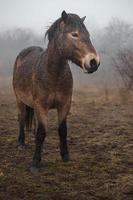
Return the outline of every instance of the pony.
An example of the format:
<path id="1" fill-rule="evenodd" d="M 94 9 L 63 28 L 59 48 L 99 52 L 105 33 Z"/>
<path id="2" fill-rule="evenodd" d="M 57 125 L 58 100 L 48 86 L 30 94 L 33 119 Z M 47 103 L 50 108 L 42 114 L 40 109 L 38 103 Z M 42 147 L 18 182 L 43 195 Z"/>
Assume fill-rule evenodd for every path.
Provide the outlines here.
<path id="1" fill-rule="evenodd" d="M 81 18 L 75 14 L 67 13 L 63 11 L 60 18 L 55 21 L 48 29 L 45 35 L 48 39 L 48 44 L 46 49 L 36 46 L 29 47 L 21 51 L 18 55 L 14 64 L 13 79 L 13 88 L 15 93 L 18 111 L 19 131 L 18 144 L 19 148 L 25 147 L 25 132 L 24 134 L 25 127 L 31 127 L 33 117 L 36 125 L 35 132 L 35 151 L 33 157 L 31 168 L 31 172 L 35 173 L 39 171 L 41 159 L 41 154 L 47 130 L 47 121 L 48 111 L 51 109 L 57 109 L 58 117 L 58 130 L 60 141 L 60 154 L 64 162 L 69 161 L 70 159 L 67 142 L 67 118 L 71 105 L 73 86 L 73 80 L 72 75 L 68 61 L 70 60 L 78 66 L 82 68 L 84 72 L 89 74 L 95 72 L 98 68 L 100 64 L 100 59 L 90 39 L 90 35 L 84 23 L 85 17 Z"/>

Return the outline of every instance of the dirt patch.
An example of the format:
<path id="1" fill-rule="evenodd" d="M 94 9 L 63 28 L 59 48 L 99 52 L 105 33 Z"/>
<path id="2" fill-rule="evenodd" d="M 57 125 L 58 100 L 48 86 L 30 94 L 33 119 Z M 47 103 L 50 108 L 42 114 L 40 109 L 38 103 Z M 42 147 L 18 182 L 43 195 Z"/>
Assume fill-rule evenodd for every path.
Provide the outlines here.
<path id="1" fill-rule="evenodd" d="M 16 148 L 18 132 L 17 121 L 17 114 L 14 96 L 6 91 L 1 91 L 0 94 L 0 200 L 68 200 L 133 200 L 133 113 L 133 102 L 122 103 L 118 101 L 110 99 L 108 102 L 103 101 L 102 97 L 91 94 L 75 93 L 73 100 L 71 112 L 68 119 L 68 136 L 69 148 L 71 156 L 71 161 L 68 163 L 63 163 L 60 158 L 58 144 L 57 124 L 56 113 L 52 111 L 49 115 L 49 127 L 45 144 L 45 151 L 43 152 L 42 167 L 40 172 L 37 176 L 33 176 L 30 172 L 29 169 L 34 149 L 34 137 L 32 133 L 27 133 L 27 143 L 29 146 L 27 150 L 19 151 Z"/>

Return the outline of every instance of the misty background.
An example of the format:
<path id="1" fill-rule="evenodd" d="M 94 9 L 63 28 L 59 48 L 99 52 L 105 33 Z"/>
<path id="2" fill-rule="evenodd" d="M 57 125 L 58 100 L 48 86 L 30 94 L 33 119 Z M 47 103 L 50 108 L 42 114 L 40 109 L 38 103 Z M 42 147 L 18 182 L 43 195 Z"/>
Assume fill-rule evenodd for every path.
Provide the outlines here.
<path id="1" fill-rule="evenodd" d="M 13 64 L 18 53 L 24 48 L 34 45 L 41 46 L 46 49 L 46 42 L 44 42 L 44 36 L 47 29 L 56 19 L 60 17 L 62 11 L 64 10 L 69 13 L 76 13 L 81 17 L 86 16 L 85 24 L 90 33 L 92 42 L 99 54 L 101 59 L 101 64 L 98 71 L 93 74 L 89 75 L 84 74 L 80 68 L 73 64 L 71 66 L 74 78 L 74 84 L 75 88 L 85 88 L 92 86 L 101 87 L 118 87 L 124 84 L 129 87 L 129 77 L 124 76 L 124 78 L 120 75 L 124 72 L 125 62 L 132 66 L 133 62 L 132 56 L 128 56 L 133 53 L 133 16 L 132 12 L 133 4 L 133 0 L 72 0 L 74 1 L 69 0 L 65 1 L 61 0 L 26 0 L 21 1 L 19 0 L 0 0 L 0 80 L 6 80 L 12 76 Z M 126 51 L 127 53 L 125 56 L 128 62 L 122 61 L 123 56 Z M 133 73 L 131 67 L 129 67 L 129 75 Z M 130 84 L 133 84 L 131 80 L 130 79 Z M 124 68 L 120 68 L 121 65 Z"/>

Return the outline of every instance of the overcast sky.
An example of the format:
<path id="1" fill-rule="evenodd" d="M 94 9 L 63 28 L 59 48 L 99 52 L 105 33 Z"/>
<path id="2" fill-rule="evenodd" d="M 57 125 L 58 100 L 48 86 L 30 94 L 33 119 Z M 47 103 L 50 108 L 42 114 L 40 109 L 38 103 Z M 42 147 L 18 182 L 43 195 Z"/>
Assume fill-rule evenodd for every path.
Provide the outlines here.
<path id="1" fill-rule="evenodd" d="M 112 17 L 117 17 L 130 23 L 133 23 L 133 0 L 0 0 L 0 29 L 2 30 L 7 28 L 20 27 L 26 27 L 31 28 L 38 32 L 43 32 L 45 27 L 58 18 L 63 10 L 66 10 L 67 12 L 76 13 L 82 17 L 86 15 L 88 23 L 94 23 L 101 27 L 106 25 Z"/>

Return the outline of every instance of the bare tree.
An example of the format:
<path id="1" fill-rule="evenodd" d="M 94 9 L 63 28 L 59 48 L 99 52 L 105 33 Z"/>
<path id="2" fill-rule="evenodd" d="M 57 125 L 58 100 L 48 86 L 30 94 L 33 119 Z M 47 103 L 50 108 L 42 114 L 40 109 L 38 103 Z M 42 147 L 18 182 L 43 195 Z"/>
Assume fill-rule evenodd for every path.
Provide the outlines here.
<path id="1" fill-rule="evenodd" d="M 115 18 L 110 21 L 110 22 L 107 27 L 105 27 L 101 44 L 101 47 L 103 54 L 102 53 L 103 59 L 103 67 L 108 71 L 107 75 L 110 76 L 115 84 L 115 80 L 119 80 L 121 79 L 124 86 L 124 88 L 129 89 L 131 90 L 133 86 L 133 38 L 132 40 L 133 32 L 133 25 L 130 24 L 126 22 L 116 18 Z M 116 72 L 117 70 L 117 73 L 113 73 Z"/>
<path id="2" fill-rule="evenodd" d="M 104 48 L 106 53 L 106 54 L 110 54 L 111 56 L 117 53 L 120 49 L 129 47 L 133 47 L 133 42 L 132 38 L 133 34 L 133 26 L 130 24 L 126 22 L 116 18 L 113 18 L 110 22 L 107 27 L 106 26 L 104 32 L 103 37 L 103 41 L 102 48 Z"/>
<path id="3" fill-rule="evenodd" d="M 122 49 L 124 50 L 120 50 L 115 59 L 113 59 L 113 64 L 121 78 L 126 89 L 131 90 L 133 90 L 133 50 L 129 49 Z"/>

